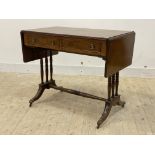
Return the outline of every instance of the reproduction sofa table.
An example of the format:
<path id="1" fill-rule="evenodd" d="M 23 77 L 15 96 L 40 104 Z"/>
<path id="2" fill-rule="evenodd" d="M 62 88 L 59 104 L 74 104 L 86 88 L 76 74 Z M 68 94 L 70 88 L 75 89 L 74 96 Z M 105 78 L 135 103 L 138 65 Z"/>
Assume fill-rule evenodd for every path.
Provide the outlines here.
<path id="1" fill-rule="evenodd" d="M 135 38 L 135 32 L 121 31 L 112 30 L 92 29 L 78 28 L 56 27 L 51 27 L 49 28 L 45 28 L 21 31 L 22 48 L 23 54 L 23 58 L 24 62 L 28 62 L 40 59 L 40 63 L 41 81 L 37 94 L 29 101 L 31 107 L 33 102 L 39 99 L 43 93 L 45 89 L 49 89 L 51 88 L 65 92 L 85 97 L 100 100 L 105 102 L 105 107 L 103 113 L 101 117 L 97 123 L 97 128 L 99 128 L 101 124 L 105 121 L 109 114 L 111 110 L 112 106 L 118 105 L 124 107 L 125 102 L 120 101 L 120 96 L 118 92 L 119 80 L 119 71 L 130 65 L 131 65 L 132 61 L 133 53 Z M 99 97 L 86 93 L 57 86 L 55 82 L 52 77 L 53 73 L 53 65 L 52 60 L 53 62 L 52 56 L 58 54 L 59 51 L 63 52 L 72 53 L 91 56 L 102 58 L 105 62 L 105 72 L 104 76 L 108 79 L 108 97 L 106 98 Z M 44 63 L 43 59 L 45 59 L 45 68 L 43 64 Z M 45 75 L 45 80 L 43 79 Z"/>

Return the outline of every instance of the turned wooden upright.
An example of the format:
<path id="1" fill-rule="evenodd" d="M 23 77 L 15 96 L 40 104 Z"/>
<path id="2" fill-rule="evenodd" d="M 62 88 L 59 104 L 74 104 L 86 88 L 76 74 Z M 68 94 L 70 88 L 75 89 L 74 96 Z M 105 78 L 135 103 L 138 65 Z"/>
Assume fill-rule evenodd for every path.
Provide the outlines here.
<path id="1" fill-rule="evenodd" d="M 105 102 L 105 107 L 102 114 L 101 118 L 97 121 L 97 128 L 99 128 L 101 124 L 105 121 L 109 114 L 111 110 L 112 106 L 118 105 L 124 107 L 125 103 L 121 101 L 120 96 L 118 92 L 119 82 L 119 71 L 125 68 L 130 65 L 131 65 L 132 61 L 133 53 L 135 38 L 135 33 L 133 32 L 109 30 L 95 29 L 72 28 L 62 27 L 53 27 L 49 28 L 44 28 L 31 30 L 21 31 L 22 48 L 23 54 L 23 58 L 24 62 L 28 62 L 40 59 L 40 65 L 41 83 L 39 84 L 39 88 L 36 94 L 30 101 L 30 108 L 33 102 L 39 99 L 43 93 L 45 89 L 49 89 L 51 88 L 65 92 L 85 97 L 100 100 Z M 104 76 L 108 79 L 108 97 L 106 98 L 100 97 L 86 93 L 61 87 L 56 85 L 55 81 L 53 79 L 53 55 L 58 54 L 58 51 L 63 52 L 79 54 L 98 57 L 103 59 L 105 62 L 105 72 Z"/>

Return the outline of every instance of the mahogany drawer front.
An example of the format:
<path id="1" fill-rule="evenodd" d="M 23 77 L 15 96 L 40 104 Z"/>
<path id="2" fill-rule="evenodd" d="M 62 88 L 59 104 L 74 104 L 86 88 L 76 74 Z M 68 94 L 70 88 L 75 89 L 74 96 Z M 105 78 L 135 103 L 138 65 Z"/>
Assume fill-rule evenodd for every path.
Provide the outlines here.
<path id="1" fill-rule="evenodd" d="M 26 46 L 35 47 L 46 48 L 56 50 L 60 50 L 60 39 L 56 36 L 52 36 L 52 37 L 48 35 L 35 34 L 31 33 L 25 33 L 24 36 L 24 43 Z"/>
<path id="2" fill-rule="evenodd" d="M 106 55 L 106 42 L 101 40 L 85 38 L 73 37 L 75 36 L 70 37 L 60 36 L 48 35 L 36 33 L 24 33 L 24 45 L 26 46 L 33 47 L 37 47 L 51 49 L 59 51 L 62 51 L 70 53 L 84 54 L 87 55 L 105 57 Z"/>
<path id="3" fill-rule="evenodd" d="M 99 56 L 104 55 L 105 57 L 105 53 L 103 52 L 101 54 L 101 51 L 106 51 L 105 50 L 101 48 L 106 47 L 102 45 L 102 41 L 93 39 L 78 38 L 74 37 L 64 37 L 62 40 L 62 49 L 63 51 L 67 51 L 69 52 L 83 54 L 90 55 Z"/>

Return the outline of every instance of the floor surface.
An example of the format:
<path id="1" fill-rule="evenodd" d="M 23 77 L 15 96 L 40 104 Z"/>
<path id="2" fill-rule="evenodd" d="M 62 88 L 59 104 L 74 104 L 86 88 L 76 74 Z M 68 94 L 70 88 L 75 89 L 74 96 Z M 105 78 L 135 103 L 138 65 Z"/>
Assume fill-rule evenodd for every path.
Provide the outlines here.
<path id="1" fill-rule="evenodd" d="M 87 135 L 93 135 L 100 134 L 98 135 L 108 134 L 112 135 L 137 134 L 155 134 L 155 78 L 128 78 L 122 77 L 120 80 L 120 84 L 119 91 L 123 100 L 127 102 L 125 108 L 117 107 L 113 107 L 108 119 L 104 122 L 99 130 L 96 129 L 96 123 L 99 118 L 100 117 L 104 107 L 104 102 L 81 97 L 65 93 L 50 89 L 51 90 L 46 90 L 41 98 L 33 104 L 32 108 L 28 108 L 28 102 L 30 98 L 34 96 L 38 88 L 38 84 L 40 81 L 39 74 L 30 74 L 8 73 L 0 73 L 0 134 L 9 134 L 36 135 L 40 134 L 47 135 L 51 134 L 54 135 L 64 135 L 80 135 L 78 134 Z M 58 75 L 54 77 L 58 85 L 86 92 L 103 97 L 107 97 L 107 81 L 104 77 L 90 76 L 62 76 Z"/>

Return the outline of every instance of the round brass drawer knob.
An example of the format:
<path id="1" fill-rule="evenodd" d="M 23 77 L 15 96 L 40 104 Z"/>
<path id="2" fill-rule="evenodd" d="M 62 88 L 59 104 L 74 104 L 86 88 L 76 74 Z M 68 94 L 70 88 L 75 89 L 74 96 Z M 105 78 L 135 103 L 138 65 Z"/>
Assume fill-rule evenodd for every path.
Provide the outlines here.
<path id="1" fill-rule="evenodd" d="M 93 50 L 95 49 L 95 45 L 93 44 L 94 43 L 90 44 L 90 49 Z"/>

